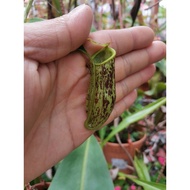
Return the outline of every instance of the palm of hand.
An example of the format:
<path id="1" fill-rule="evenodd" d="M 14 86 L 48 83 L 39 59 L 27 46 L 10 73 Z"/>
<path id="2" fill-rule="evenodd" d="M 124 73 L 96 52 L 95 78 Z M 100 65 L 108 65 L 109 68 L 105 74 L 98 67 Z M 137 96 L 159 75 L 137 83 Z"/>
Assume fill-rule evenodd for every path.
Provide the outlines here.
<path id="1" fill-rule="evenodd" d="M 25 140 L 25 149 L 29 152 L 29 145 L 32 143 L 38 144 L 38 150 L 41 145 L 43 148 L 43 152 L 47 153 L 52 150 L 52 146 L 56 144 L 54 148 L 59 147 L 60 142 L 64 147 L 64 141 L 67 142 L 67 147 L 70 146 L 71 150 L 81 143 L 82 143 L 77 136 L 84 135 L 89 135 L 93 132 L 88 131 L 82 126 L 86 117 L 85 104 L 88 85 L 89 77 L 89 72 L 85 65 L 85 61 L 79 53 L 72 53 L 56 61 L 56 63 L 49 63 L 44 65 L 40 65 L 37 69 L 38 64 L 36 62 L 26 63 L 25 70 L 25 86 L 30 86 L 30 91 L 25 92 L 25 105 L 27 108 L 25 117 L 29 114 L 34 113 L 33 120 L 30 120 L 31 124 L 25 126 L 30 126 L 27 130 L 29 134 L 26 134 L 27 138 Z M 26 101 L 32 97 L 34 101 Z M 34 69 L 28 69 L 32 67 Z"/>

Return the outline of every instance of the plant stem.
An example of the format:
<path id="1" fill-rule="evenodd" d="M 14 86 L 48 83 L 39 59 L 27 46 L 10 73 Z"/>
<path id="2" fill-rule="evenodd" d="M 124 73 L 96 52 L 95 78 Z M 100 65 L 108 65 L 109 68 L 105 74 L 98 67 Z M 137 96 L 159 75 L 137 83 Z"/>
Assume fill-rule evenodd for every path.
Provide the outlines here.
<path id="1" fill-rule="evenodd" d="M 167 161 L 165 161 L 161 168 L 159 172 L 159 174 L 157 178 L 156 182 L 157 184 L 160 180 L 163 174 L 164 168 L 165 170 L 166 162 Z"/>
<path id="2" fill-rule="evenodd" d="M 62 0 L 59 0 L 60 6 L 60 8 L 63 16 L 65 13 L 65 8 L 64 4 Z"/>
<path id="3" fill-rule="evenodd" d="M 116 25 L 116 18 L 117 18 L 115 10 L 115 0 L 113 0 L 111 1 L 112 9 L 112 14 L 114 22 L 114 28 L 117 28 L 115 27 Z"/>
<path id="4" fill-rule="evenodd" d="M 24 23 L 26 23 L 28 14 L 32 6 L 34 0 L 29 0 L 29 1 L 25 9 L 24 16 Z"/>
<path id="5" fill-rule="evenodd" d="M 159 0 L 152 5 L 145 9 L 143 10 L 147 10 L 152 8 L 161 2 L 163 0 Z"/>
<path id="6" fill-rule="evenodd" d="M 123 145 L 120 138 L 118 133 L 114 136 L 116 136 L 116 139 L 119 144 L 130 160 L 133 166 L 134 167 L 128 167 L 131 169 L 134 171 L 135 171 L 133 159 L 128 151 Z M 119 118 L 116 118 L 114 121 L 114 127 L 117 127 L 119 122 Z"/>
<path id="7" fill-rule="evenodd" d="M 122 14 L 122 10 L 121 1 L 120 0 L 118 1 L 119 11 L 119 15 L 120 29 L 124 28 L 123 27 L 123 23 Z"/>

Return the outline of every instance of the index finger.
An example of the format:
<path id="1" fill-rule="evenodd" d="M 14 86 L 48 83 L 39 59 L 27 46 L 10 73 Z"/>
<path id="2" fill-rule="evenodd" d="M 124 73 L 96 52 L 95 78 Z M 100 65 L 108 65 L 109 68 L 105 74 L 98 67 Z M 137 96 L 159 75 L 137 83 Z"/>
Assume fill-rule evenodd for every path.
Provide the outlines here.
<path id="1" fill-rule="evenodd" d="M 116 50 L 117 56 L 119 56 L 125 54 L 129 52 L 137 49 L 141 49 L 149 46 L 152 42 L 154 38 L 154 32 L 149 27 L 141 26 L 136 26 L 138 27 L 127 28 L 129 29 L 105 30 L 99 31 L 91 33 L 89 37 L 90 38 L 97 42 L 102 43 L 110 43 L 110 47 L 114 48 Z M 93 44 L 89 43 L 84 46 L 88 49 L 92 49 L 88 46 L 90 46 Z"/>

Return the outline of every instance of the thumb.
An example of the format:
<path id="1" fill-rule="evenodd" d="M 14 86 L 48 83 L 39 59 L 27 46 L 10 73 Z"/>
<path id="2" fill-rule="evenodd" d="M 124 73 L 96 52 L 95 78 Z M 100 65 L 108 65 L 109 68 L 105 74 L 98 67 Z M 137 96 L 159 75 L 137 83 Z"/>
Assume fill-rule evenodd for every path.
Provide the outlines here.
<path id="1" fill-rule="evenodd" d="M 24 56 L 31 59 L 34 59 L 42 63 L 46 63 L 60 58 L 64 56 L 73 51 L 83 44 L 88 36 L 90 31 L 93 16 L 91 8 L 87 5 L 83 4 L 74 9 L 68 14 L 54 19 L 33 23 L 25 24 L 24 29 Z"/>

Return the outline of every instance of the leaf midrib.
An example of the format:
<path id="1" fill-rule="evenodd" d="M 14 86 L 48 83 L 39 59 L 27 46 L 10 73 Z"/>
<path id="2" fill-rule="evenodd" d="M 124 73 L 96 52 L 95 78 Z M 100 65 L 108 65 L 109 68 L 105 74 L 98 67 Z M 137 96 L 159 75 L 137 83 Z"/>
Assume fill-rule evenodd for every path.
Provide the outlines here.
<path id="1" fill-rule="evenodd" d="M 84 154 L 84 160 L 83 158 L 82 168 L 81 181 L 80 190 L 84 190 L 85 179 L 86 173 L 87 169 L 86 171 L 87 164 L 88 162 L 87 161 L 89 148 L 90 140 L 90 139 L 89 137 L 86 143 L 86 146 Z"/>

